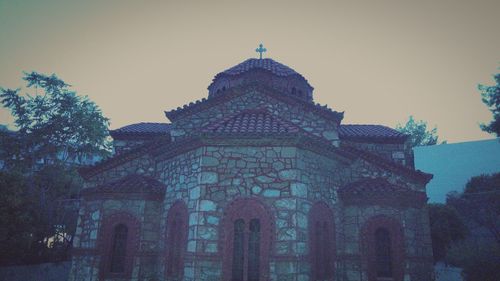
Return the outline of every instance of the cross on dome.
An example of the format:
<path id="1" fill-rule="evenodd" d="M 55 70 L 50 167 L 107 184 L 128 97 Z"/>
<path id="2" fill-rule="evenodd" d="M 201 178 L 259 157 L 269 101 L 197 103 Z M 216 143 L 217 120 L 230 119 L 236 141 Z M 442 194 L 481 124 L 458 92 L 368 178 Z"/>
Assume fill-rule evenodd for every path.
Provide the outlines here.
<path id="1" fill-rule="evenodd" d="M 262 46 L 264 45 L 262 43 L 258 46 L 260 47 L 256 49 L 256 52 L 258 52 L 260 56 L 260 59 L 262 59 L 262 54 L 268 50 Z"/>

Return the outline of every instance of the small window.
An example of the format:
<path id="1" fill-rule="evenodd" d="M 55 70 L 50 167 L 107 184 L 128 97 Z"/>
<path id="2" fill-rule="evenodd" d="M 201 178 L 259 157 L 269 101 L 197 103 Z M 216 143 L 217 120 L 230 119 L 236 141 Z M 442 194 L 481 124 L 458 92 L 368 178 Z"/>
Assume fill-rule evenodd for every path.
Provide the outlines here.
<path id="1" fill-rule="evenodd" d="M 239 219 L 234 222 L 234 228 L 233 249 L 233 253 L 232 276 L 232 281 L 243 281 L 244 253 L 244 237 L 245 223 L 243 219 Z"/>
<path id="2" fill-rule="evenodd" d="M 231 203 L 226 211 L 226 216 L 222 225 L 223 229 L 222 242 L 224 246 L 223 253 L 223 280 L 240 281 L 252 281 L 269 280 L 269 257 L 272 225 L 271 222 L 271 217 L 262 203 L 254 199 L 244 198 L 246 199 L 237 199 Z"/>
<path id="3" fill-rule="evenodd" d="M 367 280 L 389 280 L 400 281 L 404 280 L 404 269 L 405 253 L 403 240 L 404 234 L 400 222 L 396 219 L 382 215 L 378 215 L 371 218 L 366 221 L 360 233 L 361 236 L 363 256 L 364 261 L 367 265 Z"/>
<path id="4" fill-rule="evenodd" d="M 128 228 L 123 224 L 119 224 L 114 228 L 113 235 L 112 248 L 110 266 L 110 273 L 121 273 L 125 272 L 125 266 L 127 250 L 127 246 Z"/>
<path id="5" fill-rule="evenodd" d="M 383 228 L 378 228 L 375 233 L 375 245 L 376 267 L 376 273 L 377 277 L 393 277 L 392 270 L 391 244 L 390 234 L 387 229 Z"/>
<path id="6" fill-rule="evenodd" d="M 172 206 L 168 213 L 167 222 L 167 239 L 166 243 L 167 248 L 166 275 L 170 278 L 181 279 L 183 272 L 183 259 L 187 241 L 187 232 L 188 214 L 186 205 L 183 202 L 179 201 Z"/>
<path id="7" fill-rule="evenodd" d="M 313 280 L 325 280 L 330 278 L 333 276 L 334 268 L 335 253 L 334 246 L 335 244 L 333 214 L 327 205 L 323 203 L 317 203 L 311 209 L 309 217 L 309 225 L 310 260 L 312 269 Z"/>
<path id="8" fill-rule="evenodd" d="M 296 95 L 296 89 L 297 88 L 293 87 L 291 93 L 292 95 Z"/>
<path id="9" fill-rule="evenodd" d="M 248 255 L 248 281 L 259 281 L 260 269 L 260 219 L 252 219 L 249 226 Z"/>

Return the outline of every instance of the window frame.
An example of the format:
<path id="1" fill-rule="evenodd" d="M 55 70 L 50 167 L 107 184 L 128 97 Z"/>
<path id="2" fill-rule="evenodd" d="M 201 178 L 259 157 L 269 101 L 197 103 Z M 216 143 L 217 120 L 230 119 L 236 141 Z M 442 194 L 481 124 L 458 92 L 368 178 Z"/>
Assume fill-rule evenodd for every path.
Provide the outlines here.
<path id="1" fill-rule="evenodd" d="M 309 260 L 311 267 L 311 280 L 333 280 L 335 272 L 336 250 L 336 239 L 334 215 L 332 209 L 324 202 L 320 201 L 315 203 L 314 203 L 309 212 L 308 221 L 308 226 Z M 327 249 L 321 248 L 320 250 L 318 244 L 327 242 L 329 247 Z M 323 255 L 327 255 L 330 257 L 328 261 L 319 262 L 324 259 Z M 319 223 L 322 232 L 320 236 L 317 227 Z M 320 273 L 320 269 L 324 270 L 326 268 L 325 272 Z M 322 241 L 318 241 L 318 237 L 321 237 Z M 329 240 L 327 236 L 331 238 Z"/>
<path id="2" fill-rule="evenodd" d="M 404 233 L 400 223 L 395 219 L 384 215 L 380 215 L 369 218 L 364 224 L 361 233 L 363 262 L 368 276 L 369 281 L 387 280 L 396 281 L 403 281 L 404 271 L 405 256 Z M 391 249 L 390 250 L 392 273 L 392 277 L 377 277 L 377 258 L 375 232 L 381 228 L 385 229 L 389 233 Z"/>
<path id="3" fill-rule="evenodd" d="M 140 234 L 140 224 L 137 218 L 131 214 L 124 212 L 119 212 L 107 216 L 102 220 L 101 227 L 101 233 L 98 244 L 99 246 L 101 259 L 100 264 L 99 275 L 101 279 L 108 278 L 131 278 L 133 267 L 133 261 L 137 254 L 139 246 Z M 111 261 L 114 242 L 115 228 L 119 225 L 124 225 L 127 229 L 126 249 L 124 267 L 124 272 L 111 272 Z"/>
<path id="4" fill-rule="evenodd" d="M 222 255 L 223 265 L 223 280 L 229 281 L 232 280 L 233 268 L 233 255 L 234 229 L 236 220 L 243 220 L 245 228 L 243 246 L 245 250 L 243 254 L 245 258 L 243 265 L 243 280 L 248 280 L 248 270 L 249 258 L 248 254 L 249 240 L 249 230 L 250 222 L 256 218 L 259 222 L 259 272 L 259 280 L 269 280 L 269 263 L 272 253 L 275 228 L 274 221 L 274 217 L 268 207 L 258 199 L 254 197 L 248 198 L 239 198 L 234 200 L 225 208 L 223 220 L 221 222 L 221 232 L 219 246 L 219 251 Z"/>
<path id="5" fill-rule="evenodd" d="M 165 278 L 175 278 L 180 280 L 184 275 L 184 259 L 186 251 L 188 234 L 189 220 L 188 208 L 184 201 L 179 200 L 171 206 L 167 214 L 165 234 Z M 178 245 L 177 246 L 176 250 L 181 251 L 177 254 L 178 258 L 177 262 L 171 261 L 171 257 L 173 249 L 172 244 Z M 180 228 L 177 225 L 174 229 L 173 225 L 176 213 L 179 213 L 183 224 Z M 174 267 L 178 275 L 171 275 L 169 266 L 174 262 L 177 263 Z"/>

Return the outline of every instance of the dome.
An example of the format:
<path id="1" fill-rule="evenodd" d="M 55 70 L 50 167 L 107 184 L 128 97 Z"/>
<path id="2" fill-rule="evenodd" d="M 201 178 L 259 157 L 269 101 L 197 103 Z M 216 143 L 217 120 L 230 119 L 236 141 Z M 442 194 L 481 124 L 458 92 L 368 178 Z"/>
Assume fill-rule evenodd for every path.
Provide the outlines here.
<path id="1" fill-rule="evenodd" d="M 308 101 L 312 101 L 312 94 L 313 88 L 303 76 L 291 68 L 270 58 L 261 59 L 251 58 L 236 65 L 217 74 L 208 88 L 209 92 L 209 98 L 217 95 L 230 88 L 251 82 L 256 83 L 261 83 L 281 91 L 285 94 L 293 95 Z"/>

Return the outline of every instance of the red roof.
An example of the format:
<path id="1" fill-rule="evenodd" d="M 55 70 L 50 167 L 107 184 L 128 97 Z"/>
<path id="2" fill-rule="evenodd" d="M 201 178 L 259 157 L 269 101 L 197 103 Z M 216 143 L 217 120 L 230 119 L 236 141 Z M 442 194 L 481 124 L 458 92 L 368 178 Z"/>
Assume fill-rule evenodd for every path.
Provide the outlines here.
<path id="1" fill-rule="evenodd" d="M 246 110 L 241 113 L 228 117 L 221 121 L 216 122 L 203 129 L 204 132 L 235 133 L 252 133 L 256 132 L 267 133 L 292 132 L 298 132 L 299 128 L 294 125 L 279 118 L 271 114 L 264 110 Z M 404 142 L 408 136 L 396 130 L 386 126 L 380 125 L 341 124 L 339 128 L 339 135 L 340 139 L 349 140 L 392 140 Z M 152 136 L 167 135 L 170 130 L 171 123 L 141 122 L 125 126 L 111 131 L 111 135 L 116 138 L 127 136 Z"/>
<path id="2" fill-rule="evenodd" d="M 215 133 L 229 133 L 227 134 L 236 133 L 296 133 L 300 131 L 298 127 L 290 123 L 286 122 L 264 110 L 247 110 L 211 124 L 204 128 L 202 132 Z"/>
<path id="3" fill-rule="evenodd" d="M 110 135 L 114 138 L 119 138 L 135 136 L 145 136 L 143 137 L 153 136 L 168 135 L 170 129 L 171 123 L 163 123 L 143 122 L 140 123 L 131 124 L 120 128 L 110 131 Z"/>
<path id="4" fill-rule="evenodd" d="M 297 76 L 304 80 L 308 86 L 312 89 L 314 89 L 303 76 L 291 68 L 272 59 L 268 58 L 262 59 L 250 58 L 237 65 L 236 65 L 217 74 L 214 78 L 212 83 L 208 88 L 210 89 L 213 84 L 219 77 L 228 76 L 234 76 L 242 74 L 252 70 L 259 69 L 268 71 L 273 74 L 280 77 Z"/>
<path id="5" fill-rule="evenodd" d="M 372 125 L 350 124 L 344 124 L 339 126 L 339 135 L 340 139 L 349 140 L 357 140 L 361 141 L 366 140 L 368 141 L 373 140 L 391 140 L 401 142 L 403 142 L 407 139 L 408 135 L 402 133 L 396 130 L 386 126 L 380 125 Z"/>
<path id="6" fill-rule="evenodd" d="M 89 188 L 82 190 L 82 194 L 107 193 L 118 193 L 151 194 L 162 194 L 165 192 L 166 186 L 160 182 L 154 179 L 147 176 L 135 174 L 131 174 L 124 177 L 115 181 L 102 185 L 95 187 Z"/>

